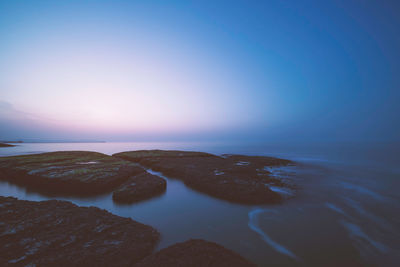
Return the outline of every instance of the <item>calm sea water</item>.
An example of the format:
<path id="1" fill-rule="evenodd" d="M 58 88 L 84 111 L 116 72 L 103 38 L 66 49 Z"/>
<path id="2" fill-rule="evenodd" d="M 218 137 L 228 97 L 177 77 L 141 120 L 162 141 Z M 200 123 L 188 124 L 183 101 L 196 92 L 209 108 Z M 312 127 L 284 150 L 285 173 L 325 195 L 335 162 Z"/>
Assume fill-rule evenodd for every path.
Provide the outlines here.
<path id="1" fill-rule="evenodd" d="M 182 182 L 166 177 L 168 185 L 166 193 L 156 198 L 131 205 L 118 205 L 113 202 L 110 194 L 87 198 L 45 196 L 6 182 L 0 182 L 0 195 L 35 201 L 51 199 L 61 199 L 71 201 L 80 206 L 96 206 L 121 216 L 130 217 L 140 222 L 151 225 L 160 231 L 162 237 L 158 249 L 192 238 L 200 238 L 216 242 L 237 252 L 261 266 L 272 265 L 307 266 L 355 266 L 359 265 L 400 266 L 400 166 L 397 145 L 350 145 L 346 144 L 304 145 L 282 145 L 195 143 L 41 143 L 31 144 L 27 143 L 9 148 L 0 148 L 0 156 L 15 155 L 64 150 L 83 150 L 94 151 L 110 154 L 123 151 L 143 149 L 174 149 L 203 151 L 217 154 L 236 153 L 251 155 L 268 155 L 291 159 L 297 162 L 297 166 L 272 170 L 275 175 L 291 181 L 299 186 L 295 197 L 280 205 L 249 206 L 234 204 L 213 198 L 187 188 Z"/>

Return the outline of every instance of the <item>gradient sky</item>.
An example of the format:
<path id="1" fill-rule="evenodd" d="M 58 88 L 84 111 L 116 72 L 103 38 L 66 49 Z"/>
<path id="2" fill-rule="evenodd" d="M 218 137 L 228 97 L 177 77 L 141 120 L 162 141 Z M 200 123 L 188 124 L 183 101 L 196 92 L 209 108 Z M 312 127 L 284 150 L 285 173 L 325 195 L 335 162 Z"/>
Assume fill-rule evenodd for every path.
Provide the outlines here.
<path id="1" fill-rule="evenodd" d="M 284 140 L 352 141 L 357 140 L 391 141 L 400 139 L 400 19 L 400 5 L 398 1 L 151 1 L 0 1 L 0 139 L 40 138 L 45 139 L 92 139 L 111 140 L 194 139 L 219 140 L 229 138 Z"/>

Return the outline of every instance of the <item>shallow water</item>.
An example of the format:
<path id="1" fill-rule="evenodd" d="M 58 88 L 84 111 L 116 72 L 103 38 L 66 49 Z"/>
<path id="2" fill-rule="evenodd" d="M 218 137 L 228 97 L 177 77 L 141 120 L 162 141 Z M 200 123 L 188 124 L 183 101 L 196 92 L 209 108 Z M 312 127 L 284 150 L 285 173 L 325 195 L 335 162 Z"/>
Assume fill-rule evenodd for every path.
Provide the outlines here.
<path id="1" fill-rule="evenodd" d="M 276 176 L 294 183 L 298 186 L 295 197 L 280 205 L 249 206 L 234 204 L 213 198 L 188 188 L 181 181 L 165 177 L 168 183 L 166 193 L 156 198 L 131 205 L 118 205 L 113 202 L 110 194 L 87 198 L 45 196 L 6 182 L 0 182 L 0 195 L 29 200 L 63 199 L 71 201 L 81 206 L 97 206 L 118 215 L 132 218 L 140 222 L 151 225 L 160 231 L 162 237 L 158 249 L 192 238 L 201 238 L 217 242 L 237 252 L 260 265 L 327 266 L 365 265 L 398 266 L 400 262 L 400 195 L 398 191 L 400 174 L 397 153 L 395 147 L 334 145 L 304 146 L 272 145 L 237 145 L 210 143 L 49 143 L 45 144 L 22 144 L 16 147 L 0 148 L 0 156 L 64 150 L 85 150 L 102 152 L 108 154 L 124 151 L 142 149 L 175 149 L 205 151 L 217 154 L 234 153 L 253 155 L 268 155 L 291 159 L 297 162 L 297 166 L 292 167 L 269 169 Z M 283 195 L 294 194 L 284 190 Z M 273 188 L 278 192 L 281 188 Z"/>

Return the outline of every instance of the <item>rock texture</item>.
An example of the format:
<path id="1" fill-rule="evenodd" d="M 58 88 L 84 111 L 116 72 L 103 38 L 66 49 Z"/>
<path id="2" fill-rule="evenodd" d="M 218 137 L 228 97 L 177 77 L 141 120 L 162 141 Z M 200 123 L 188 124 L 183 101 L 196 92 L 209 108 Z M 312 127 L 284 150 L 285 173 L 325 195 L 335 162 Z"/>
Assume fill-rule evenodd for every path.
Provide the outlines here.
<path id="1" fill-rule="evenodd" d="M 119 188 L 113 192 L 113 200 L 120 203 L 131 203 L 144 200 L 161 194 L 165 192 L 167 184 L 164 179 L 146 172 L 145 171 L 142 173 L 131 177 L 123 184 Z"/>
<path id="2" fill-rule="evenodd" d="M 7 180 L 24 186 L 31 187 L 40 192 L 48 192 L 52 194 L 69 194 L 86 195 L 110 192 L 115 188 L 123 183 L 130 177 L 139 173 L 143 172 L 143 169 L 130 162 L 119 159 L 99 153 L 94 152 L 74 151 L 67 151 L 63 152 L 55 152 L 39 154 L 8 157 L 0 157 L 0 180 Z"/>
<path id="3" fill-rule="evenodd" d="M 215 243 L 196 239 L 198 240 L 190 240 L 182 243 L 178 243 L 162 250 L 146 258 L 134 267 L 156 267 L 160 266 L 169 267 L 182 267 L 186 266 L 199 267 L 236 267 L 256 266 L 236 253 L 221 246 Z"/>
<path id="4" fill-rule="evenodd" d="M 280 187 L 290 187 L 279 179 L 270 175 L 266 167 L 287 165 L 292 163 L 286 160 L 268 157 L 229 155 L 218 156 L 201 152 L 149 150 L 117 153 L 113 157 L 94 152 L 74 151 L 55 152 L 39 154 L 8 157 L 0 157 L 0 180 L 5 180 L 31 188 L 42 193 L 54 195 L 64 194 L 69 195 L 90 195 L 111 192 L 117 188 L 113 197 L 115 201 L 128 203 L 142 200 L 161 193 L 165 191 L 166 184 L 163 179 L 146 173 L 138 164 L 159 171 L 168 176 L 183 180 L 186 185 L 194 189 L 225 200 L 246 204 L 254 204 L 277 203 L 283 200 L 279 193 L 271 190 L 269 186 Z"/>
<path id="5" fill-rule="evenodd" d="M 143 150 L 141 151 L 136 151 L 117 153 L 112 156 L 131 161 L 160 172 L 169 177 L 183 180 L 186 185 L 194 189 L 219 198 L 234 202 L 248 204 L 254 204 L 277 203 L 282 201 L 282 196 L 274 191 L 270 190 L 269 186 L 289 187 L 280 180 L 269 175 L 270 174 L 265 167 L 278 166 L 292 164 L 292 162 L 287 160 L 269 157 L 253 156 L 229 155 L 218 156 L 206 153 L 198 152 L 173 151 L 153 150 Z"/>
<path id="6" fill-rule="evenodd" d="M 0 197 L 0 266 L 131 266 L 151 254 L 159 238 L 158 232 L 153 228 L 134 221 L 128 218 L 119 217 L 100 209 L 93 207 L 78 207 L 70 202 L 52 200 L 40 202 L 24 201 L 9 197 Z"/>

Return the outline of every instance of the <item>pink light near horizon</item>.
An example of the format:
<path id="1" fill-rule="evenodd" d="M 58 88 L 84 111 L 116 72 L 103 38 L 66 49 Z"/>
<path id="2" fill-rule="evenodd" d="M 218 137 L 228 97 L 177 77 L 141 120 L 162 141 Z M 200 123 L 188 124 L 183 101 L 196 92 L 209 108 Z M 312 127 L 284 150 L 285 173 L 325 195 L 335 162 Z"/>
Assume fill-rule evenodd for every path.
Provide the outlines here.
<path id="1" fill-rule="evenodd" d="M 41 118 L 43 122 L 47 121 L 62 128 L 116 132 L 182 131 L 189 128 L 193 130 L 216 129 L 231 126 L 241 118 L 237 110 L 246 109 L 244 97 L 238 97 L 235 93 L 241 81 L 220 58 L 212 56 L 195 45 L 187 43 L 183 40 L 156 39 L 152 36 L 143 36 L 137 39 L 132 37 L 100 35 L 85 39 L 80 36 L 69 35 L 64 33 L 58 36 L 50 34 L 30 37 L 26 45 L 11 49 L 14 64 L 7 69 L 3 86 L 13 89 L 3 91 L 0 97 L 9 101 L 18 109 Z"/>

